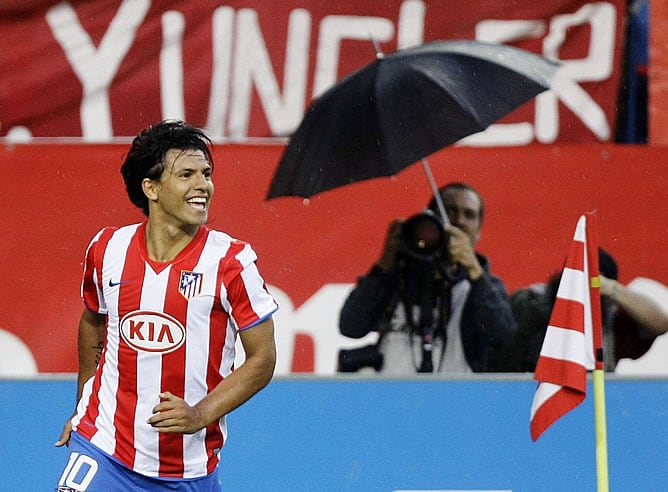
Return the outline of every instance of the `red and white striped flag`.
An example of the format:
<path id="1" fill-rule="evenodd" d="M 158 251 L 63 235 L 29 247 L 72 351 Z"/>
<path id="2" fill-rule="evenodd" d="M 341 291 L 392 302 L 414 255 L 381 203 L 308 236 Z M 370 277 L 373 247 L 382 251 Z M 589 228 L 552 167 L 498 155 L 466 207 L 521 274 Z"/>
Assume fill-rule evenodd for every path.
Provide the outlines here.
<path id="1" fill-rule="evenodd" d="M 596 232 L 595 215 L 589 213 L 580 217 L 564 267 L 555 302 L 533 378 L 539 381 L 531 409 L 530 428 L 532 438 L 535 442 L 543 432 L 558 419 L 584 401 L 586 394 L 587 370 L 603 369 L 601 308 L 599 286 L 598 244 Z"/>

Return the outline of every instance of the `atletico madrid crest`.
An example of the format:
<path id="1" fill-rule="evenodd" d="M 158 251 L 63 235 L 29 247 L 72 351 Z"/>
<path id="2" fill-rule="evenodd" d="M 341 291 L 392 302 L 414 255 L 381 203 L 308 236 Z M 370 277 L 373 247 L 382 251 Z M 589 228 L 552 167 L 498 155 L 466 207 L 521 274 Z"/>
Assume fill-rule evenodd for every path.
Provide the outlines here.
<path id="1" fill-rule="evenodd" d="M 188 300 L 189 300 L 201 293 L 202 286 L 203 274 L 190 271 L 186 271 L 182 270 L 179 285 L 179 293 Z"/>

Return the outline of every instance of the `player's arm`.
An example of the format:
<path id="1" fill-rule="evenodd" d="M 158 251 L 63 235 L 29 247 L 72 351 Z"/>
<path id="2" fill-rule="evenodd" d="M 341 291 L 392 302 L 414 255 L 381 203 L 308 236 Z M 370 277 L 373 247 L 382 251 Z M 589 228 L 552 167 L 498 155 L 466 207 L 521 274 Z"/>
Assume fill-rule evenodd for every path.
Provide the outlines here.
<path id="1" fill-rule="evenodd" d="M 106 316 L 84 309 L 79 322 L 78 339 L 78 359 L 79 363 L 77 387 L 77 396 L 76 401 L 78 402 L 81 397 L 84 383 L 93 376 L 97 367 L 104 344 L 106 325 Z M 70 420 L 69 418 L 64 427 L 60 439 L 54 444 L 57 446 L 62 446 L 68 443 L 72 429 Z"/>
<path id="2" fill-rule="evenodd" d="M 272 319 L 268 319 L 239 333 L 246 356 L 245 362 L 231 374 L 219 383 L 210 393 L 194 406 L 190 406 L 183 400 L 168 392 L 160 394 L 161 402 L 153 409 L 154 413 L 147 422 L 160 432 L 194 433 L 219 419 L 244 403 L 268 384 L 273 375 L 276 362 L 276 350 L 274 338 L 274 325 Z"/>
<path id="3" fill-rule="evenodd" d="M 100 359 L 104 344 L 106 332 L 106 316 L 84 309 L 79 323 L 78 340 L 78 362 L 79 360 L 78 373 L 77 402 L 81 398 L 83 386 L 94 374 Z"/>

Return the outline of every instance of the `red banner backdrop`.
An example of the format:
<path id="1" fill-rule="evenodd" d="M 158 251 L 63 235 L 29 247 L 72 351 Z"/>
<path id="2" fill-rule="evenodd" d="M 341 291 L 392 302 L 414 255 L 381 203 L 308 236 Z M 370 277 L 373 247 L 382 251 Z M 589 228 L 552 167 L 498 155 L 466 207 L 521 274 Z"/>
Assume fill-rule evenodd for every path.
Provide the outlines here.
<path id="1" fill-rule="evenodd" d="M 0 51 L 0 135 L 24 140 L 33 137 L 82 137 L 88 141 L 107 142 L 115 136 L 131 136 L 144 126 L 167 117 L 178 117 L 205 128 L 216 138 L 277 137 L 289 135 L 298 124 L 309 101 L 346 74 L 372 61 L 375 55 L 370 38 L 377 40 L 384 53 L 437 39 L 470 39 L 511 44 L 563 62 L 564 83 L 536 103 L 529 104 L 508 118 L 504 130 L 480 144 L 519 145 L 531 142 L 552 143 L 610 141 L 614 135 L 615 109 L 618 93 L 627 1 L 545 0 L 522 0 L 498 2 L 483 0 L 424 1 L 416 0 L 389 0 L 378 2 L 353 0 L 256 2 L 111 0 L 0 2 L 0 31 L 5 49 Z M 525 122 L 525 126 L 510 127 L 508 122 Z"/>
<path id="2" fill-rule="evenodd" d="M 509 290 L 544 280 L 561 268 L 579 215 L 590 210 L 598 210 L 601 245 L 617 258 L 622 282 L 640 275 L 668 283 L 668 207 L 668 149 L 612 145 L 536 146 L 496 149 L 447 148 L 430 158 L 437 183 L 463 179 L 480 190 L 487 206 L 479 250 L 491 258 L 493 270 L 505 280 Z M 411 167 L 395 177 L 368 181 L 323 193 L 304 203 L 301 199 L 285 198 L 264 200 L 283 147 L 278 145 L 217 145 L 212 226 L 252 243 L 258 252 L 260 269 L 281 303 L 277 332 L 283 373 L 295 368 L 323 373 L 334 371 L 336 350 L 346 342 L 337 337 L 338 311 L 349 287 L 378 257 L 389 220 L 421 211 L 430 197 L 428 182 L 419 164 Z M 0 328 L 16 335 L 31 349 L 40 372 L 68 372 L 76 370 L 76 326 L 82 309 L 79 288 L 85 246 L 101 227 L 142 221 L 141 211 L 133 208 L 125 196 L 119 169 L 127 145 L 61 145 L 33 144 L 2 148 L 0 155 L 3 181 L 0 197 L 2 239 L 0 243 L 1 264 Z M 314 346 L 315 360 L 307 358 L 298 351 Z"/>

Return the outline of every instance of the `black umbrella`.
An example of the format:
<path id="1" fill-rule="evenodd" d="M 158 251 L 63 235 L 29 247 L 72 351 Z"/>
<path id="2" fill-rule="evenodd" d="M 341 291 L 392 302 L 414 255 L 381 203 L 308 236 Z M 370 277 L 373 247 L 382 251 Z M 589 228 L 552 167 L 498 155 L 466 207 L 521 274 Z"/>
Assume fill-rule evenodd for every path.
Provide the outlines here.
<path id="1" fill-rule="evenodd" d="M 298 196 L 306 198 L 323 191 L 372 178 L 394 175 L 409 165 L 422 159 L 431 184 L 435 187 L 425 157 L 465 137 L 481 131 L 548 88 L 558 65 L 536 54 L 510 46 L 462 40 L 458 41 L 437 41 L 378 57 L 376 61 L 342 79 L 313 102 L 286 147 L 267 197 Z"/>

